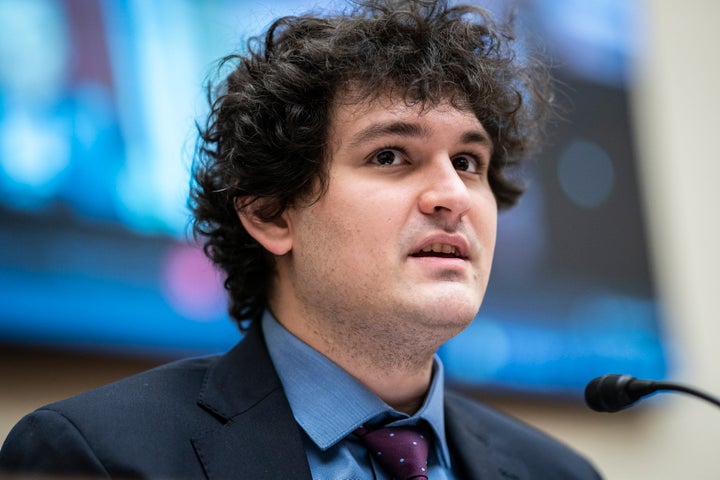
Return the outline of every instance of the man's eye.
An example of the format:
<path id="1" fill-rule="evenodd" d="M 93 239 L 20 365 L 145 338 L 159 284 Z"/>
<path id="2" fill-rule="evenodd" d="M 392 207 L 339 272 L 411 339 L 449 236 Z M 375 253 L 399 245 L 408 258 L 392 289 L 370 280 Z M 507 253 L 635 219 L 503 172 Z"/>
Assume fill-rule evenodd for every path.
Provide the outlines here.
<path id="1" fill-rule="evenodd" d="M 392 149 L 385 149 L 375 154 L 373 158 L 373 162 L 383 166 L 387 166 L 396 165 L 402 161 L 402 155 L 399 151 Z"/>
<path id="2" fill-rule="evenodd" d="M 473 157 L 466 155 L 460 155 L 462 156 L 457 156 L 452 159 L 453 166 L 457 170 L 472 173 L 477 173 L 479 169 L 478 164 L 479 162 Z"/>

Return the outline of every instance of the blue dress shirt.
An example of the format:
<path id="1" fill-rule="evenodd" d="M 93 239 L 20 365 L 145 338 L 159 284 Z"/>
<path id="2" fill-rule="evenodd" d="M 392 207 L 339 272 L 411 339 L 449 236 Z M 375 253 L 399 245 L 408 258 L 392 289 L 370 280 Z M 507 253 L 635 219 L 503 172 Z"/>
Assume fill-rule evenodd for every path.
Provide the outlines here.
<path id="1" fill-rule="evenodd" d="M 448 448 L 445 436 L 443 396 L 443 369 L 439 358 L 435 357 L 431 384 L 424 403 L 417 413 L 411 416 L 393 409 L 353 377 L 326 357 L 297 338 L 280 324 L 271 313 L 266 312 L 262 320 L 262 326 L 270 356 L 276 369 L 295 418 L 303 432 L 303 440 L 313 479 L 354 480 L 390 480 L 374 461 L 356 436 L 351 433 L 363 424 L 396 426 L 428 424 L 433 432 L 428 461 L 429 478 L 436 480 L 453 480 Z"/>

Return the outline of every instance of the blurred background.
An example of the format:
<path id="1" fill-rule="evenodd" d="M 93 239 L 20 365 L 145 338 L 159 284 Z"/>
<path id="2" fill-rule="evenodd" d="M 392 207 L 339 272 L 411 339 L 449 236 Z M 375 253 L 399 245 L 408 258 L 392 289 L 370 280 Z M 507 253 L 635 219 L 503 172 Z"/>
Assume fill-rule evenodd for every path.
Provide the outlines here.
<path id="1" fill-rule="evenodd" d="M 614 415 L 591 413 L 582 404 L 582 388 L 592 377 L 610 372 L 683 381 L 720 394 L 717 312 L 719 281 L 710 276 L 720 268 L 720 222 L 712 212 L 720 200 L 714 181 L 720 170 L 712 141 L 720 99 L 713 88 L 720 82 L 720 62 L 713 50 L 720 38 L 711 20 L 720 16 L 720 6 L 709 1 L 638 1 L 524 0 L 516 2 L 523 52 L 541 48 L 551 58 L 560 86 L 565 120 L 554 124 L 547 149 L 524 172 L 530 188 L 518 207 L 501 215 L 497 250 L 490 289 L 477 321 L 440 351 L 451 380 L 471 393 L 562 438 L 592 459 L 608 478 L 719 478 L 720 467 L 712 456 L 720 440 L 720 429 L 713 428 L 711 407 L 692 399 L 670 396 L 651 398 L 634 409 Z M 276 16 L 328 7 L 328 2 L 190 1 L 0 0 L 0 440 L 23 414 L 36 407 L 173 358 L 224 351 L 240 338 L 227 316 L 221 278 L 189 239 L 186 201 L 195 136 L 194 124 L 206 111 L 203 86 L 219 57 L 239 49 Z M 501 16 L 508 14 L 509 2 L 480 2 Z"/>

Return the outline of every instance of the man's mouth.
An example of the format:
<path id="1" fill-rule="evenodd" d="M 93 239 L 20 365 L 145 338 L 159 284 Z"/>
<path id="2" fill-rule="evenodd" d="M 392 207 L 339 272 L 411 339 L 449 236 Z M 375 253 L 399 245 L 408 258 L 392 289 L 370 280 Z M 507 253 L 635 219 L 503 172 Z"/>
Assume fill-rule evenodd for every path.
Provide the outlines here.
<path id="1" fill-rule="evenodd" d="M 448 244 L 438 243 L 432 243 L 412 255 L 414 257 L 429 257 L 452 258 L 458 258 L 465 259 L 466 257 L 460 254 L 460 253 L 456 247 Z"/>

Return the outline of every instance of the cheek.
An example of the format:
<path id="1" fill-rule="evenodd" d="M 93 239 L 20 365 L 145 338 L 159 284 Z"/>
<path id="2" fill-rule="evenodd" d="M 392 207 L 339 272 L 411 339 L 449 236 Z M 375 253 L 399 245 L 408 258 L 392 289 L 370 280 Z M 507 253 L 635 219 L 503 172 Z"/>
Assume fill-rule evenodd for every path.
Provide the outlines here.
<path id="1" fill-rule="evenodd" d="M 367 245 L 362 249 L 363 242 L 370 243 L 365 237 L 365 230 L 368 226 L 362 212 L 347 207 L 345 202 L 337 201 L 333 198 L 327 198 L 327 202 L 316 205 L 308 210 L 301 220 L 299 236 L 300 242 L 298 247 L 304 250 L 305 256 L 312 256 L 318 260 L 326 258 L 329 262 L 341 259 L 345 261 L 351 261 L 355 255 L 360 255 L 365 250 L 369 249 L 372 245 Z"/>
<path id="2" fill-rule="evenodd" d="M 491 193 L 479 195 L 474 202 L 476 206 L 473 217 L 475 224 L 479 226 L 478 236 L 484 240 L 486 239 L 494 245 L 497 227 L 497 221 L 498 213 L 497 204 L 494 197 Z"/>
<path id="3" fill-rule="evenodd" d="M 378 250 L 397 240 L 392 237 L 407 221 L 407 212 L 410 195 L 404 194 L 400 189 L 380 185 L 356 191 L 348 188 L 346 195 L 331 198 L 332 206 L 332 212 L 326 212 L 325 216 L 335 224 L 334 230 L 339 234 L 341 241 L 351 244 L 361 243 L 369 250 Z"/>
<path id="4" fill-rule="evenodd" d="M 494 210 L 489 213 L 486 221 L 485 226 L 486 231 L 485 236 L 489 248 L 494 249 L 496 241 L 497 231 L 497 215 Z"/>
<path id="5" fill-rule="evenodd" d="M 496 243 L 497 227 L 497 210 L 493 197 L 493 201 L 484 200 L 480 203 L 473 216 L 473 224 L 477 240 L 481 246 L 482 252 L 482 260 L 483 270 L 487 269 L 488 274 L 491 267 Z"/>

